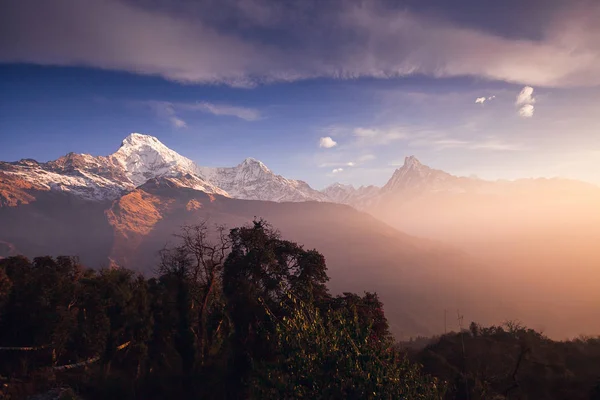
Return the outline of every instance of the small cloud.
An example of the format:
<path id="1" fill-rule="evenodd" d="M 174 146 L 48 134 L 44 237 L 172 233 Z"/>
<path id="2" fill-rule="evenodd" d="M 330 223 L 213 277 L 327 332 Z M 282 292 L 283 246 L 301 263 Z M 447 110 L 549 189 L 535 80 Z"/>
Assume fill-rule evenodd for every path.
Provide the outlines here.
<path id="1" fill-rule="evenodd" d="M 520 106 L 518 111 L 519 115 L 524 118 L 529 118 L 533 117 L 534 112 L 534 108 L 533 104 L 537 101 L 533 96 L 534 89 L 529 86 L 525 86 L 521 91 L 517 97 L 515 105 Z"/>
<path id="2" fill-rule="evenodd" d="M 259 111 L 254 109 L 221 104 L 218 105 L 206 102 L 194 103 L 174 103 L 166 101 L 161 101 L 149 100 L 151 101 L 129 102 L 133 105 L 139 105 L 150 108 L 160 118 L 167 120 L 176 128 L 187 128 L 187 123 L 179 115 L 186 112 L 202 112 L 220 116 L 232 116 L 249 121 L 254 121 L 260 119 L 261 115 Z"/>
<path id="3" fill-rule="evenodd" d="M 535 98 L 532 97 L 534 90 L 533 88 L 529 86 L 525 86 L 522 90 L 517 97 L 516 104 L 518 106 L 522 105 L 533 104 L 535 103 Z"/>
<path id="4" fill-rule="evenodd" d="M 531 104 L 524 104 L 519 110 L 519 115 L 524 118 L 529 118 L 533 117 L 534 111 L 534 106 Z"/>
<path id="5" fill-rule="evenodd" d="M 373 137 L 377 136 L 379 131 L 375 129 L 358 127 L 354 131 L 354 135 L 358 137 Z"/>
<path id="6" fill-rule="evenodd" d="M 331 137 L 321 137 L 319 141 L 319 147 L 324 148 L 331 148 L 336 146 L 337 144 L 336 140 L 335 142 Z"/>
<path id="7" fill-rule="evenodd" d="M 487 101 L 490 101 L 496 98 L 496 96 L 494 95 L 487 97 L 480 97 L 476 98 L 475 103 L 478 104 L 483 104 Z"/>
<path id="8" fill-rule="evenodd" d="M 368 128 L 358 127 L 353 130 L 353 134 L 357 139 L 357 144 L 367 146 L 380 145 L 386 145 L 393 141 L 406 138 L 406 134 L 399 129 L 388 129 Z"/>
<path id="9" fill-rule="evenodd" d="M 215 104 L 207 102 L 199 102 L 192 106 L 187 106 L 187 108 L 194 109 L 210 113 L 214 115 L 221 116 L 231 116 L 239 118 L 248 121 L 255 121 L 261 118 L 261 114 L 258 110 L 250 108 L 235 106 L 224 104 Z"/>
<path id="10" fill-rule="evenodd" d="M 342 168 L 335 168 L 337 169 L 333 169 L 332 172 L 332 173 L 336 174 L 344 171 L 344 169 Z"/>
<path id="11" fill-rule="evenodd" d="M 358 161 L 362 163 L 363 162 L 365 162 L 373 160 L 377 157 L 376 156 L 372 154 L 366 154 L 359 157 L 358 156 Z"/>
<path id="12" fill-rule="evenodd" d="M 352 162 L 345 162 L 339 161 L 337 162 L 324 162 L 318 165 L 319 168 L 341 167 L 351 167 L 356 166 L 356 163 L 351 161 Z"/>
<path id="13" fill-rule="evenodd" d="M 187 123 L 183 120 L 175 116 L 174 116 L 170 118 L 170 120 L 171 124 L 176 128 L 185 128 L 187 127 Z"/>

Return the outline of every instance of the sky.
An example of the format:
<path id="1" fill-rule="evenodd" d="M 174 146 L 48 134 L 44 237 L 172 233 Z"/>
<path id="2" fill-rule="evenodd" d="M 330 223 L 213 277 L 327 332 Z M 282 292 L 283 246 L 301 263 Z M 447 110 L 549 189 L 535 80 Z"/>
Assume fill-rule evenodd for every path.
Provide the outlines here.
<path id="1" fill-rule="evenodd" d="M 600 2 L 589 0 L 408 0 L 404 1 L 306 0 L 275 1 L 259 0 L 0 0 L 0 160 L 13 161 L 28 157 L 47 162 L 71 151 L 99 155 L 112 154 L 131 131 L 155 136 L 172 149 L 204 166 L 233 166 L 250 156 L 261 160 L 277 174 L 304 180 L 318 189 L 334 182 L 383 185 L 406 156 L 414 155 L 427 165 L 458 175 L 497 179 L 561 176 L 600 184 L 600 24 Z"/>

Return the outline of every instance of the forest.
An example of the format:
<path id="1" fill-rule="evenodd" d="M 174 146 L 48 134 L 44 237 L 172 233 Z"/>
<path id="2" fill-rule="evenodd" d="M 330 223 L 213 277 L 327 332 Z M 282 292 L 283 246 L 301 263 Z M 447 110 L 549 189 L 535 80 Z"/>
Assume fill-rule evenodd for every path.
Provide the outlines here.
<path id="1" fill-rule="evenodd" d="M 203 224 L 184 227 L 172 245 L 160 251 L 160 260 L 151 278 L 123 268 L 87 269 L 73 256 L 0 259 L 0 399 L 161 399 L 165 398 L 230 399 L 497 399 L 531 399 L 600 400 L 600 337 L 582 337 L 567 341 L 553 340 L 512 320 L 498 326 L 484 327 L 473 322 L 442 336 L 398 342 L 391 335 L 382 304 L 375 292 L 330 294 L 325 258 L 318 252 L 286 240 L 264 220 L 255 220 L 251 225 L 230 229 Z"/>

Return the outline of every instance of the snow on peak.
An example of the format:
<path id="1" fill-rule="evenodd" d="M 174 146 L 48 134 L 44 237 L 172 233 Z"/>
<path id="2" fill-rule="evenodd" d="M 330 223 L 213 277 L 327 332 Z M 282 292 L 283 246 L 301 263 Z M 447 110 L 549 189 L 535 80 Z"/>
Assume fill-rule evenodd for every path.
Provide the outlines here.
<path id="1" fill-rule="evenodd" d="M 248 168 L 257 169 L 264 172 L 268 173 L 272 173 L 269 169 L 265 164 L 258 160 L 251 157 L 247 157 L 243 162 L 238 165 L 238 168 Z"/>
<path id="2" fill-rule="evenodd" d="M 163 176 L 168 176 L 180 173 L 188 173 L 195 174 L 198 168 L 194 162 L 187 158 L 180 155 L 166 146 L 156 138 L 152 136 L 137 133 L 133 133 L 124 139 L 120 148 L 110 157 L 123 167 L 127 176 L 136 187 L 151 179 Z"/>
<path id="3" fill-rule="evenodd" d="M 144 147 L 151 148 L 159 152 L 167 152 L 172 151 L 155 137 L 148 135 L 137 133 L 132 133 L 123 140 L 119 151 L 128 152 L 136 151 Z"/>
<path id="4" fill-rule="evenodd" d="M 326 196 L 312 188 L 304 182 L 283 177 L 274 173 L 260 161 L 253 158 L 247 158 L 235 167 L 224 167 L 220 168 L 200 167 L 200 173 L 208 180 L 226 191 L 234 198 L 273 201 L 304 201 L 308 200 L 327 201 Z"/>
<path id="5" fill-rule="evenodd" d="M 10 166 L 12 173 L 49 190 L 58 190 L 71 193 L 92 200 L 112 200 L 126 192 L 142 185 L 150 180 L 162 180 L 178 186 L 244 199 L 276 201 L 328 201 L 327 196 L 313 189 L 305 182 L 286 178 L 275 174 L 260 161 L 249 157 L 235 167 L 227 168 L 214 168 L 200 167 L 191 160 L 170 149 L 155 137 L 138 133 L 132 133 L 122 141 L 118 150 L 113 155 L 96 157 L 86 154 L 70 153 L 54 161 L 42 164 L 23 162 Z"/>

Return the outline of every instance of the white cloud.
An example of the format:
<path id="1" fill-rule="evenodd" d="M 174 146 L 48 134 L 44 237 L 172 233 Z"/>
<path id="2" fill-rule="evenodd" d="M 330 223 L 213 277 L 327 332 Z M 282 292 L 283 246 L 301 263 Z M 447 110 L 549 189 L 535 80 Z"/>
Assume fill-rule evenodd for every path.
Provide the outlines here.
<path id="1" fill-rule="evenodd" d="M 372 154 L 365 154 L 358 157 L 358 161 L 362 163 L 370 161 L 376 159 L 376 156 Z"/>
<path id="2" fill-rule="evenodd" d="M 483 104 L 487 101 L 490 101 L 496 98 L 496 96 L 494 95 L 487 97 L 480 97 L 476 98 L 475 103 L 478 104 Z"/>
<path id="3" fill-rule="evenodd" d="M 520 144 L 507 142 L 492 136 L 481 138 L 469 138 L 461 139 L 444 136 L 434 136 L 430 137 L 423 137 L 409 141 L 409 146 L 414 147 L 424 147 L 439 151 L 449 149 L 481 150 L 494 151 L 516 151 L 523 150 L 523 148 Z"/>
<path id="4" fill-rule="evenodd" d="M 140 102 L 131 102 L 127 104 L 138 106 L 149 107 L 155 112 L 158 117 L 166 119 L 176 128 L 183 128 L 187 127 L 186 121 L 181 118 L 180 113 L 185 112 L 198 112 L 208 113 L 219 116 L 231 116 L 250 121 L 254 121 L 260 119 L 261 115 L 259 111 L 255 109 L 229 105 L 221 104 L 214 104 L 206 102 L 190 103 L 176 103 L 164 101 L 144 101 Z"/>
<path id="5" fill-rule="evenodd" d="M 261 118 L 261 114 L 258 110 L 250 108 L 235 106 L 224 104 L 215 104 L 207 102 L 199 102 L 192 106 L 187 107 L 191 109 L 195 109 L 213 114 L 219 116 L 232 116 L 248 121 L 255 121 Z"/>
<path id="6" fill-rule="evenodd" d="M 534 113 L 534 106 L 531 104 L 524 104 L 519 110 L 519 115 L 524 118 L 529 118 L 533 117 Z"/>
<path id="7" fill-rule="evenodd" d="M 519 115 L 524 118 L 529 118 L 533 117 L 534 112 L 534 108 L 533 104 L 537 101 L 533 96 L 534 89 L 529 86 L 525 86 L 518 95 L 515 104 L 520 107 L 518 111 Z"/>
<path id="8" fill-rule="evenodd" d="M 171 124 L 176 128 L 185 128 L 187 127 L 187 123 L 183 120 L 177 117 L 174 116 L 170 118 L 170 120 Z"/>
<path id="9" fill-rule="evenodd" d="M 306 29 L 305 16 L 295 7 L 266 6 L 259 1 L 251 8 L 246 1 L 228 2 L 233 13 L 251 16 L 240 20 L 240 25 L 228 24 L 228 31 L 220 31 L 218 22 L 210 21 L 217 12 L 186 12 L 185 2 L 163 3 L 161 7 L 148 7 L 145 2 L 126 2 L 114 0 L 18 0 L 0 14 L 3 40 L 0 49 L 0 62 L 85 66 L 159 76 L 175 81 L 214 84 L 223 83 L 234 86 L 252 86 L 262 82 L 281 82 L 320 77 L 347 79 L 366 77 L 384 78 L 420 74 L 437 77 L 474 76 L 488 79 L 547 86 L 600 85 L 600 46 L 597 40 L 600 30 L 596 22 L 600 16 L 600 6 L 595 2 L 579 2 L 571 8 L 579 10 L 548 21 L 536 40 L 524 38 L 512 39 L 474 28 L 459 27 L 441 19 L 433 20 L 412 12 L 386 7 L 383 1 L 363 2 L 343 2 L 336 12 L 319 12 L 311 16 L 310 29 Z M 299 37 L 302 41 L 292 50 L 287 42 L 265 43 L 261 36 L 244 34 L 253 29 L 269 28 L 283 33 L 282 37 Z"/>
<path id="10" fill-rule="evenodd" d="M 381 132 L 376 129 L 372 129 L 359 127 L 354 129 L 354 134 L 355 136 L 362 137 L 374 137 L 376 136 Z"/>
<path id="11" fill-rule="evenodd" d="M 319 141 L 319 147 L 324 148 L 331 148 L 336 146 L 337 144 L 336 140 L 335 142 L 331 137 L 321 137 Z"/>
<path id="12" fill-rule="evenodd" d="M 382 129 L 378 128 L 368 128 L 358 127 L 353 130 L 353 134 L 356 139 L 356 144 L 366 147 L 369 146 L 374 146 L 385 145 L 397 140 L 404 139 L 407 137 L 405 132 L 399 128 Z"/>
<path id="13" fill-rule="evenodd" d="M 535 98 L 534 100 L 533 95 L 534 90 L 533 88 L 529 86 L 525 86 L 517 96 L 516 105 L 534 104 L 535 102 Z"/>
<path id="14" fill-rule="evenodd" d="M 353 167 L 357 165 L 356 163 L 351 161 L 352 162 L 324 162 L 319 164 L 318 166 L 319 168 L 338 167 Z"/>
<path id="15" fill-rule="evenodd" d="M 342 168 L 335 168 L 337 169 L 333 169 L 332 172 L 334 174 L 336 174 L 344 171 L 344 169 Z"/>
<path id="16" fill-rule="evenodd" d="M 341 162 L 343 161 L 331 162 L 323 162 L 319 164 L 318 165 L 319 168 L 338 167 L 356 167 L 365 162 L 371 160 L 375 158 L 375 156 L 368 154 L 369 155 L 357 157 L 357 161 Z"/>

